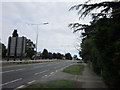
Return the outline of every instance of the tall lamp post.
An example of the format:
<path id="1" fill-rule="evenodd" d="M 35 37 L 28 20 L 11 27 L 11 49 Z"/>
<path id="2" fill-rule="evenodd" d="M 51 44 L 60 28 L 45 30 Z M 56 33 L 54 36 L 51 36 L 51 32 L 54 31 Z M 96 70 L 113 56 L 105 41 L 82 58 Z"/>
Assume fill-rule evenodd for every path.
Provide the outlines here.
<path id="1" fill-rule="evenodd" d="M 41 25 L 46 25 L 50 23 L 47 22 L 43 22 L 45 23 L 37 24 L 29 24 L 27 25 L 32 25 L 37 26 L 36 39 L 36 53 L 37 55 L 37 50 L 38 38 L 38 26 Z"/>

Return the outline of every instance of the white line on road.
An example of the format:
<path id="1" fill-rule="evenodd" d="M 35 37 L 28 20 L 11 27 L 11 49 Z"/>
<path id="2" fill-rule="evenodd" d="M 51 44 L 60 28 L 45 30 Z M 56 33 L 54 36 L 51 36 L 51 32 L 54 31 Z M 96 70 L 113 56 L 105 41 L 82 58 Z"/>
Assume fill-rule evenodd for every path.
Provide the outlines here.
<path id="1" fill-rule="evenodd" d="M 20 68 L 22 69 L 12 70 L 1 72 L 0 73 L 6 73 L 16 71 L 24 70 L 26 68 Z"/>
<path id="2" fill-rule="evenodd" d="M 11 70 L 7 71 L 1 72 L 0 73 L 5 73 L 14 71 L 16 70 Z"/>
<path id="3" fill-rule="evenodd" d="M 51 74 L 55 73 L 53 72 L 49 73 Z"/>
<path id="4" fill-rule="evenodd" d="M 36 81 L 37 80 L 34 80 L 29 82 L 27 83 L 30 84 Z"/>
<path id="5" fill-rule="evenodd" d="M 46 70 L 38 73 L 33 74 L 36 75 L 37 75 L 45 72 L 49 70 Z"/>
<path id="6" fill-rule="evenodd" d="M 14 90 L 16 90 L 24 87 L 26 85 L 22 85 L 18 87 Z"/>
<path id="7" fill-rule="evenodd" d="M 55 72 L 51 72 L 49 76 L 48 74 L 48 77 L 53 76 L 51 75 Z"/>
<path id="8" fill-rule="evenodd" d="M 24 69 L 26 68 L 24 68 L 15 70 L 16 71 L 26 70 Z"/>
<path id="9" fill-rule="evenodd" d="M 0 85 L 1 86 L 9 84 L 17 81 L 22 80 L 22 78 L 21 78 L 8 82 L 5 83 Z"/>
<path id="10" fill-rule="evenodd" d="M 48 75 L 43 75 L 46 77 Z"/>

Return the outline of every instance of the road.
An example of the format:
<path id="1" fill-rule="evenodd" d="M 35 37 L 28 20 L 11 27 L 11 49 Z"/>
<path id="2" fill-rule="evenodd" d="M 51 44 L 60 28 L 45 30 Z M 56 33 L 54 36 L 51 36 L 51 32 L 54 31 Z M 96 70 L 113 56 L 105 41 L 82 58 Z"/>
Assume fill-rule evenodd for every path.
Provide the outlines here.
<path id="1" fill-rule="evenodd" d="M 30 83 L 34 82 L 39 79 L 44 77 L 50 75 L 60 69 L 66 66 L 74 63 L 76 61 L 59 61 L 59 62 L 43 63 L 36 64 L 22 65 L 11 66 L 5 67 L 2 68 L 2 72 L 1 71 L 0 73 L 2 73 L 2 85 L 1 83 L 0 86 L 2 86 L 3 90 L 4 88 L 15 89 L 21 87 L 22 87 L 22 85 L 30 84 Z"/>

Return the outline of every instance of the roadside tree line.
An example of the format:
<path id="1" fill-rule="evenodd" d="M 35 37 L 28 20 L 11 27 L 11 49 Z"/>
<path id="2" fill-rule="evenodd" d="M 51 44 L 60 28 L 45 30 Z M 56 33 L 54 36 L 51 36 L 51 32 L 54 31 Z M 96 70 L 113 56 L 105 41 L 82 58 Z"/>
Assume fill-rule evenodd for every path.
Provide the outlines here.
<path id="1" fill-rule="evenodd" d="M 52 52 L 48 52 L 47 48 L 46 50 L 45 48 L 42 52 L 38 52 L 37 55 L 35 49 L 34 51 L 35 46 L 31 40 L 29 38 L 27 41 L 26 49 L 27 47 L 26 51 L 27 49 L 26 53 L 26 57 L 24 58 L 37 59 L 66 59 L 70 60 L 74 59 L 75 60 L 79 60 L 77 56 L 78 55 L 74 55 L 72 58 L 72 55 L 69 53 L 62 54 L 58 52 L 57 53 L 53 52 L 52 54 Z M 0 50 L 1 48 L 0 52 L 1 50 L 1 55 L 3 59 L 6 58 L 7 58 L 7 50 L 6 46 L 2 43 L 0 43 Z M 31 46 L 32 45 L 34 46 Z"/>
<path id="2" fill-rule="evenodd" d="M 43 53 L 39 52 L 36 57 L 36 55 L 33 56 L 33 60 L 34 58 L 43 59 L 65 59 L 72 60 L 72 57 L 70 53 L 62 54 L 58 52 L 57 53 L 53 52 L 54 53 L 47 51 L 49 50 L 45 49 L 41 52 Z"/>
<path id="3" fill-rule="evenodd" d="M 84 62 L 89 63 L 87 62 L 92 62 L 93 69 L 97 74 L 102 76 L 106 84 L 111 88 L 116 88 L 120 87 L 119 82 L 120 84 L 120 1 L 102 2 L 101 3 L 89 4 L 88 2 L 92 0 L 89 0 L 89 1 L 83 4 L 76 5 L 72 7 L 71 8 L 70 10 L 74 10 L 73 9 L 78 10 L 78 14 L 80 15 L 80 18 L 90 15 L 92 16 L 92 20 L 89 25 L 77 23 L 70 23 L 72 24 L 68 25 L 74 29 L 74 32 L 83 31 L 82 36 L 81 50 L 79 52 L 80 55 L 84 61 Z M 101 8 L 101 11 L 98 13 L 91 13 L 93 12 L 91 11 Z"/>
<path id="4" fill-rule="evenodd" d="M 34 42 L 29 39 L 26 39 L 25 46 L 25 50 L 26 54 L 25 52 L 26 56 L 23 58 L 37 59 L 66 59 L 70 60 L 74 59 L 78 60 L 77 55 L 73 55 L 75 56 L 73 58 L 70 53 L 62 54 L 58 52 L 57 53 L 53 52 L 55 53 L 50 52 L 49 53 L 47 49 L 44 49 L 42 53 L 40 52 L 36 52 L 35 49 L 36 46 L 34 45 L 36 44 L 32 43 Z M 0 43 L 0 49 L 1 53 L 0 54 L 2 57 L 2 58 L 6 59 L 4 58 L 7 58 L 7 51 L 8 47 L 7 49 L 6 46 L 2 43 Z M 17 32 L 17 28 L 16 30 L 15 28 L 12 34 L 12 37 L 18 37 L 19 36 Z M 9 57 L 12 58 L 14 58 L 14 56 Z"/>

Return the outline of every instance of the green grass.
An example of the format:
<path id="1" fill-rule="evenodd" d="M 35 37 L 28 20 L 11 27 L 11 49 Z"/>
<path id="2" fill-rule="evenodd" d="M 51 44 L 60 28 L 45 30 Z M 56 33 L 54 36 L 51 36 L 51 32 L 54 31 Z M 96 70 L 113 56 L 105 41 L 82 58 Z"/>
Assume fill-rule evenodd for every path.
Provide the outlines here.
<path id="1" fill-rule="evenodd" d="M 76 65 L 72 65 L 64 69 L 63 72 L 69 73 L 74 75 L 78 75 L 82 74 L 83 68 L 84 70 L 84 65 L 82 64 L 78 64 Z"/>
<path id="2" fill-rule="evenodd" d="M 34 62 L 9 62 L 3 63 L 0 65 L 5 66 L 17 65 L 24 64 L 30 64 L 41 63 L 52 62 L 54 61 L 40 61 L 36 62 L 32 61 Z"/>
<path id="3" fill-rule="evenodd" d="M 37 62 L 33 60 L 32 62 L 10 62 L 0 63 L 0 66 L 10 66 L 14 65 L 27 64 L 31 64 L 40 63 L 53 62 L 60 61 L 64 61 L 66 60 L 62 60 L 50 61 L 37 61 Z"/>
<path id="4" fill-rule="evenodd" d="M 32 62 L 8 62 L 10 61 L 6 62 L 0 63 L 0 66 L 10 66 L 14 65 L 27 64 L 31 64 L 40 63 L 53 62 L 60 61 L 64 61 L 66 60 L 59 59 L 58 60 L 52 61 L 37 61 L 37 62 L 33 60 Z"/>
<path id="5" fill-rule="evenodd" d="M 46 83 L 40 84 L 42 83 L 38 83 L 30 85 L 27 87 L 25 88 L 77 88 L 78 83 L 77 85 L 75 81 L 63 80 L 54 80 L 56 81 L 51 81 Z"/>

